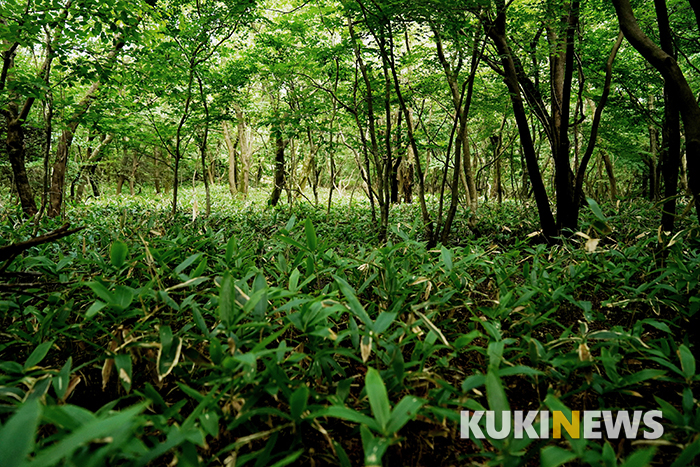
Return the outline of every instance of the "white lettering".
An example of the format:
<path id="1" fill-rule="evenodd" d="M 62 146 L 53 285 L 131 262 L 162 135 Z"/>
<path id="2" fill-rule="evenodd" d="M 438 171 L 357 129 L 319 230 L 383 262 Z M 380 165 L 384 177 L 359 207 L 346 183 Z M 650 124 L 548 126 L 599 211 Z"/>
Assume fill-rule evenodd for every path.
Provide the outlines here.
<path id="1" fill-rule="evenodd" d="M 517 439 L 523 439 L 523 429 L 527 435 L 528 439 L 539 439 L 538 435 L 533 426 L 539 411 L 528 411 L 527 416 L 523 418 L 524 411 L 514 411 L 514 437 Z"/>
<path id="2" fill-rule="evenodd" d="M 660 422 L 655 420 L 657 418 L 662 419 L 662 411 L 654 410 L 655 411 L 650 411 L 644 414 L 643 420 L 645 425 L 653 431 L 650 432 L 644 431 L 644 439 L 658 439 L 664 434 L 664 429 Z"/>
<path id="3" fill-rule="evenodd" d="M 478 424 L 478 423 L 485 412 L 483 411 L 475 411 L 470 418 L 470 411 L 461 411 L 461 438 L 466 439 L 470 438 L 470 430 L 472 434 L 473 432 L 473 437 L 479 439 L 484 439 L 484 436 Z"/>

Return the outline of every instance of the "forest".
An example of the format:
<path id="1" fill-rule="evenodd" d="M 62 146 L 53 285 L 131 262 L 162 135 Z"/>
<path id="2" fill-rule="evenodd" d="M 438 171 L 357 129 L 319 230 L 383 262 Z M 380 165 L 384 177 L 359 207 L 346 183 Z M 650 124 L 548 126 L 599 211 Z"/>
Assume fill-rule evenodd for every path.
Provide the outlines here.
<path id="1" fill-rule="evenodd" d="M 691 0 L 0 0 L 0 467 L 99 466 L 567 466 L 624 467 L 696 465 L 700 449 L 700 404 L 695 396 L 700 327 L 700 1 Z"/>

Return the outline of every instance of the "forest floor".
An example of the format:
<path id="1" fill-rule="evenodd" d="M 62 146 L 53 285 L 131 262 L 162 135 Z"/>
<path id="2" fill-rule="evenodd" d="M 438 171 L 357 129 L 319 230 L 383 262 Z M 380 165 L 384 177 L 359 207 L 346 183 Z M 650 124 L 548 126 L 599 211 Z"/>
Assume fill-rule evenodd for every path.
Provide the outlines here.
<path id="1" fill-rule="evenodd" d="M 582 212 L 580 232 L 550 247 L 540 241 L 533 208 L 512 201 L 479 207 L 478 236 L 468 229 L 465 213 L 459 213 L 451 243 L 428 250 L 422 238 L 418 205 L 394 206 L 387 241 L 379 244 L 368 203 L 359 191 L 336 194 L 330 212 L 309 193 L 289 204 L 269 208 L 263 191 L 232 200 L 225 187 L 214 187 L 212 213 L 206 217 L 202 191 L 183 189 L 179 214 L 172 218 L 166 195 L 109 196 L 68 206 L 63 220 L 43 219 L 38 226 L 22 221 L 16 208 L 5 200 L 0 215 L 0 247 L 58 228 L 64 221 L 87 228 L 64 239 L 32 248 L 12 262 L 0 277 L 0 465 L 104 465 L 342 465 L 420 466 L 425 465 L 627 465 L 690 465 L 700 450 L 700 408 L 697 402 L 696 350 L 700 301 L 700 244 L 696 221 L 680 219 L 677 232 L 665 237 L 657 228 L 659 213 L 649 204 L 624 200 Z M 662 410 L 662 438 L 645 440 L 642 430 L 615 437 L 604 431 L 603 439 L 518 439 L 460 439 L 460 412 L 482 410 L 582 411 L 587 410 Z M 603 236 L 601 224 L 612 231 Z"/>

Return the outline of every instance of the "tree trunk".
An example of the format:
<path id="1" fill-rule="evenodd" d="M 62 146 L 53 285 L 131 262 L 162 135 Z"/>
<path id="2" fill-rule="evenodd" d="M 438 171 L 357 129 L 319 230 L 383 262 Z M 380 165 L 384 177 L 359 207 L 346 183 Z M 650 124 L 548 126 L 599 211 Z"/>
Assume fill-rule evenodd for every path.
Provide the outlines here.
<path id="1" fill-rule="evenodd" d="M 241 158 L 241 167 L 242 175 L 239 181 L 240 190 L 246 197 L 249 190 L 249 183 L 251 163 L 252 149 L 249 136 L 249 130 L 246 123 L 244 114 L 240 106 L 236 103 L 234 106 L 237 118 L 237 127 Z"/>
<path id="2" fill-rule="evenodd" d="M 51 178 L 51 182 L 48 215 L 50 217 L 56 217 L 60 215 L 63 200 L 66 168 L 70 149 L 73 139 L 75 130 L 79 123 L 75 121 L 69 124 L 68 128 L 63 131 L 57 147 L 56 159 L 53 166 L 53 170 Z"/>
<path id="3" fill-rule="evenodd" d="M 547 193 L 541 175 L 534 146 L 529 127 L 518 80 L 518 76 L 512 54 L 507 41 L 506 30 L 505 5 L 504 0 L 498 0 L 498 15 L 493 23 L 486 25 L 487 33 L 494 43 L 501 58 L 501 62 L 505 73 L 504 80 L 509 92 L 524 154 L 527 165 L 528 172 L 534 195 L 544 236 L 550 241 L 557 235 L 557 229 L 553 214 L 550 209 Z"/>
<path id="4" fill-rule="evenodd" d="M 7 141 L 8 153 L 13 173 L 15 184 L 22 208 L 23 213 L 27 216 L 32 216 L 38 212 L 32 189 L 27 175 L 25 163 L 24 135 L 23 122 L 13 119 L 7 118 Z"/>
<path id="5" fill-rule="evenodd" d="M 232 196 L 235 196 L 238 192 L 236 174 L 237 158 L 235 146 L 231 137 L 230 126 L 227 121 L 223 121 L 222 124 L 224 138 L 228 154 L 228 178 L 229 190 Z"/>
<path id="6" fill-rule="evenodd" d="M 573 75 L 574 49 L 575 32 L 578 25 L 580 6 L 578 0 L 573 0 L 570 5 L 568 15 L 563 17 L 561 21 L 566 28 L 566 41 L 559 41 L 555 34 L 551 41 L 557 45 L 559 52 L 551 55 L 552 65 L 552 108 L 551 112 L 552 120 L 552 148 L 555 165 L 556 195 L 557 203 L 557 224 L 558 230 L 565 229 L 575 231 L 578 223 L 577 215 L 579 210 L 574 209 L 575 198 L 573 174 L 570 163 L 570 142 L 568 134 L 569 124 L 571 88 Z"/>
<path id="7" fill-rule="evenodd" d="M 616 180 L 614 173 L 614 170 L 612 162 L 609 156 L 606 151 L 602 150 L 600 152 L 604 163 L 606 172 L 609 180 L 610 188 L 610 195 L 611 201 L 615 201 L 617 199 L 618 195 Z"/>
<path id="8" fill-rule="evenodd" d="M 622 32 L 620 32 L 608 58 L 606 65 L 606 72 L 603 92 L 597 107 L 595 108 L 591 131 L 589 137 L 588 145 L 579 165 L 577 169 L 577 173 L 574 190 L 574 199 L 572 209 L 576 211 L 573 216 L 577 221 L 583 196 L 583 180 L 585 176 L 588 163 L 593 154 L 597 139 L 598 132 L 603 110 L 605 107 L 610 91 L 612 79 L 612 66 L 621 45 L 623 38 Z M 611 180 L 611 192 L 616 197 L 617 193 L 614 176 L 612 170 L 612 166 L 604 151 L 602 151 L 606 165 L 606 169 Z"/>
<path id="9" fill-rule="evenodd" d="M 631 45 L 653 66 L 661 73 L 668 84 L 677 90 L 680 111 L 686 134 L 686 153 L 689 175 L 689 186 L 695 198 L 696 213 L 700 220 L 700 108 L 693 92 L 675 59 L 658 46 L 646 36 L 640 28 L 633 13 L 629 0 L 613 0 L 620 26 Z"/>
<path id="10" fill-rule="evenodd" d="M 649 140 L 649 153 L 644 156 L 644 162 L 646 163 L 648 170 L 648 194 L 649 200 L 653 202 L 658 201 L 660 194 L 660 189 L 658 176 L 659 156 L 659 131 L 654 122 L 650 121 L 648 126 Z M 655 110 L 655 106 L 654 95 L 649 95 L 648 107 L 650 112 Z"/>
<path id="11" fill-rule="evenodd" d="M 130 195 L 133 196 L 135 195 L 135 184 L 136 174 L 138 167 L 139 163 L 138 158 L 137 148 L 133 148 L 132 153 L 132 162 L 129 180 Z"/>
<path id="12" fill-rule="evenodd" d="M 153 180 L 155 188 L 157 194 L 161 194 L 160 179 L 160 172 L 159 167 L 161 154 L 160 147 L 156 145 L 155 147 L 154 145 L 153 160 L 154 169 L 153 174 Z"/>
<path id="13" fill-rule="evenodd" d="M 51 182 L 49 208 L 48 213 L 49 217 L 55 217 L 59 215 L 62 207 L 66 168 L 68 160 L 68 156 L 75 132 L 82 118 L 87 112 L 95 99 L 102 82 L 97 80 L 92 85 L 78 105 L 75 112 L 68 121 L 67 127 L 63 132 L 57 148 L 56 160 L 54 164 Z M 126 43 L 121 35 L 117 40 L 113 50 L 106 56 L 107 70 L 111 69 L 119 52 L 123 49 Z"/>
<path id="14" fill-rule="evenodd" d="M 282 190 L 285 185 L 285 153 L 284 153 L 286 144 L 284 140 L 281 131 L 278 129 L 274 129 L 276 145 L 275 162 L 274 186 L 269 203 L 272 207 L 278 205 Z"/>
<path id="15" fill-rule="evenodd" d="M 0 107 L 0 114 L 5 116 L 7 124 L 7 148 L 16 187 L 24 215 L 28 217 L 35 215 L 38 211 L 31 186 L 27 175 L 25 163 L 24 132 L 23 127 L 28 117 L 36 98 L 34 92 L 39 93 L 44 91 L 38 87 L 29 92 L 29 96 L 25 99 L 21 109 L 17 102 L 20 98 L 14 89 L 10 92 L 10 101 Z M 47 34 L 45 57 L 37 77 L 48 89 L 52 62 L 55 56 L 55 50 L 61 42 L 63 32 L 73 0 L 67 0 L 57 18 L 51 34 Z M 2 70 L 0 74 L 0 91 L 5 91 L 8 78 L 12 75 L 8 72 L 14 67 L 14 58 L 20 42 L 14 42 L 2 54 Z"/>
<path id="16" fill-rule="evenodd" d="M 360 50 L 353 26 L 352 19 L 348 16 L 347 21 L 349 33 L 351 38 L 356 61 L 359 68 L 365 85 L 368 131 L 371 145 L 367 143 L 364 127 L 361 122 L 357 110 L 353 113 L 359 131 L 359 135 L 362 142 L 367 168 L 368 187 L 374 217 L 373 190 L 369 165 L 370 154 L 374 164 L 377 178 L 377 191 L 376 198 L 379 205 L 380 215 L 379 237 L 380 241 L 385 241 L 388 227 L 388 206 L 385 200 L 385 188 L 383 182 L 385 178 L 385 173 L 388 169 L 380 157 L 377 138 L 376 119 L 374 108 L 374 97 L 370 78 Z M 359 105 L 356 99 L 354 108 L 358 109 Z"/>
<path id="17" fill-rule="evenodd" d="M 667 231 L 673 231 L 676 212 L 676 196 L 678 189 L 678 181 L 681 155 L 680 116 L 677 89 L 666 80 L 664 87 L 664 120 L 662 132 L 663 143 L 662 150 L 662 165 L 661 169 L 664 181 L 664 195 L 665 201 L 661 218 L 662 230 Z M 668 54 L 675 58 L 675 52 L 666 4 L 664 0 L 654 0 L 662 49 Z"/>

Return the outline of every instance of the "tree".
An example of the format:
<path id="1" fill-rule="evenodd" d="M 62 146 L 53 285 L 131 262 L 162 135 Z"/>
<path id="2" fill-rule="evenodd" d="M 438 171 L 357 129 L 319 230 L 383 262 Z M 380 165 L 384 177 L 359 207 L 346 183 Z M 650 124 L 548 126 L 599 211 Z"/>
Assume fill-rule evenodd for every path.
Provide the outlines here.
<path id="1" fill-rule="evenodd" d="M 668 95 L 669 99 L 673 102 L 677 101 L 685 131 L 686 148 L 689 176 L 689 186 L 695 200 L 696 213 L 700 220 L 700 108 L 693 92 L 685 76 L 674 57 L 662 48 L 655 44 L 640 28 L 631 6 L 629 0 L 613 0 L 620 28 L 631 45 L 663 76 L 666 81 L 676 92 Z M 657 9 L 661 14 L 659 25 L 662 31 L 662 40 L 667 43 L 668 25 L 663 16 L 665 1 L 655 2 Z M 694 8 L 697 16 L 698 10 Z"/>
<path id="2" fill-rule="evenodd" d="M 9 2 L 2 7 L 0 25 L 5 39 L 2 44 L 2 69 L 0 73 L 0 90 L 3 102 L 0 106 L 0 111 L 6 120 L 8 153 L 14 175 L 15 182 L 24 214 L 30 217 L 38 211 L 25 166 L 24 137 L 24 128 L 35 101 L 49 85 L 52 64 L 58 50 L 63 44 L 63 35 L 73 4 L 73 0 L 67 0 L 59 9 L 52 5 L 34 4 L 29 1 L 23 6 L 17 2 Z M 21 51 L 19 46 L 32 46 L 40 42 L 39 34 L 46 27 L 46 40 L 42 43 L 44 59 L 33 80 L 28 81 L 15 72 L 18 55 Z"/>

